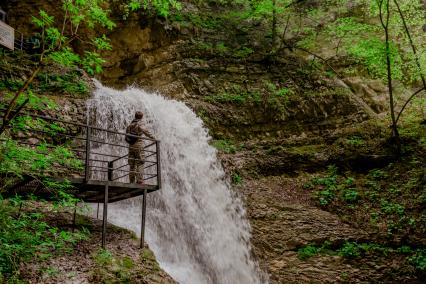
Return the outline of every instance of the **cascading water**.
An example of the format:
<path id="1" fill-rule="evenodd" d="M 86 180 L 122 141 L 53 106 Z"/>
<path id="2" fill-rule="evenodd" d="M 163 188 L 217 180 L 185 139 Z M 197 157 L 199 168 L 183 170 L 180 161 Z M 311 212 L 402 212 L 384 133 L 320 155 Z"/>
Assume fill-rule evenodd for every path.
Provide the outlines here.
<path id="1" fill-rule="evenodd" d="M 223 170 L 216 157 L 216 150 L 208 144 L 209 137 L 199 118 L 183 103 L 168 99 L 156 94 L 150 94 L 136 88 L 130 88 L 124 91 L 119 91 L 107 88 L 98 83 L 94 98 L 87 103 L 90 115 L 96 126 L 123 132 L 132 119 L 136 110 L 143 110 L 145 125 L 161 143 L 162 189 L 148 195 L 146 239 L 163 269 L 179 282 L 186 284 L 218 283 L 242 284 L 267 282 L 266 276 L 260 271 L 256 262 L 252 260 L 250 253 L 250 227 L 245 218 L 245 211 L 241 202 L 230 189 Z M 140 230 L 141 198 L 136 198 L 109 205 L 108 220 L 116 225 L 130 229 L 138 234 Z M 112 149 L 104 148 L 103 152 L 122 155 L 126 153 L 111 153 Z M 101 137 L 112 142 L 118 137 Z M 123 149 L 113 151 L 127 151 Z"/>

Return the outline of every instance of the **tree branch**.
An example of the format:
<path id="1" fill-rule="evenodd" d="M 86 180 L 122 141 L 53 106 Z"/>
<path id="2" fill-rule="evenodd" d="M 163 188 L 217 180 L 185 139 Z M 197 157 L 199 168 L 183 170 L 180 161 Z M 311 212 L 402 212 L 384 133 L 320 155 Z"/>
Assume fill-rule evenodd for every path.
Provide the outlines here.
<path id="1" fill-rule="evenodd" d="M 396 119 L 396 122 L 397 124 L 401 115 L 404 110 L 412 100 L 417 95 L 423 91 L 426 90 L 426 88 L 424 87 L 420 89 L 413 93 L 407 100 L 399 112 Z"/>
<path id="2" fill-rule="evenodd" d="M 325 63 L 338 77 L 340 79 L 342 79 L 342 77 L 328 62 L 328 60 L 304 48 L 295 46 L 291 46 L 291 48 L 297 49 L 307 53 L 319 59 Z"/>
<path id="3" fill-rule="evenodd" d="M 8 120 L 9 121 L 5 121 L 3 118 L 3 122 L 2 125 L 0 129 L 0 135 L 4 132 L 6 128 L 13 119 L 18 115 L 25 105 L 29 102 L 29 98 L 27 98 L 16 110 Z"/>
<path id="4" fill-rule="evenodd" d="M 410 33 L 408 26 L 406 22 L 405 16 L 404 16 L 399 4 L 397 1 L 398 0 L 393 0 L 397 8 L 402 21 L 405 32 L 406 33 L 410 43 L 413 53 L 415 57 L 415 61 L 420 73 L 421 81 L 422 79 L 423 88 L 426 88 L 426 81 L 424 75 L 423 76 L 421 65 L 418 56 L 417 52 L 416 47 Z"/>

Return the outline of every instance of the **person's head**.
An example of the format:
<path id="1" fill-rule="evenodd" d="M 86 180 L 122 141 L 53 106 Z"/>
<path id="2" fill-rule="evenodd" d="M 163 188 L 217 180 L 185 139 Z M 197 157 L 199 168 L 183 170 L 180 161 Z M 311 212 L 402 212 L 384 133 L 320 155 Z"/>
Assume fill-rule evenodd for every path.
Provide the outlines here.
<path id="1" fill-rule="evenodd" d="M 135 114 L 135 119 L 142 119 L 143 117 L 143 112 L 139 111 L 138 110 Z"/>

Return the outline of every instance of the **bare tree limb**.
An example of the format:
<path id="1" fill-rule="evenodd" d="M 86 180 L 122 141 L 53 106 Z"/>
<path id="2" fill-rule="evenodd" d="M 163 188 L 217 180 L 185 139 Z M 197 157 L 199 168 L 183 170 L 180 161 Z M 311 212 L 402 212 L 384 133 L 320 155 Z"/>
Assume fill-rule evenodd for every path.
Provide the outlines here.
<path id="1" fill-rule="evenodd" d="M 328 63 L 328 60 L 319 55 L 316 54 L 304 48 L 296 46 L 291 46 L 291 48 L 297 49 L 309 54 L 315 57 L 316 58 L 320 59 L 322 61 L 337 75 L 339 79 L 340 79 L 344 78 Z"/>
<path id="2" fill-rule="evenodd" d="M 384 0 L 380 0 L 379 4 L 379 13 L 380 21 L 382 25 L 385 35 L 385 47 L 386 57 L 387 77 L 387 81 L 389 96 L 389 101 L 391 118 L 392 138 L 394 137 L 397 148 L 397 152 L 399 155 L 401 151 L 401 147 L 398 130 L 397 123 L 395 116 L 395 110 L 393 92 L 392 77 L 392 73 L 390 53 L 390 39 L 389 30 L 390 8 L 390 0 L 386 0 L 385 8 L 384 6 L 383 8 Z M 384 20 L 384 11 L 384 7 L 386 11 L 386 16 Z"/>
<path id="3" fill-rule="evenodd" d="M 422 88 L 416 91 L 408 98 L 399 112 L 396 119 L 396 123 L 398 123 L 400 117 L 404 110 L 413 99 L 420 93 L 426 89 L 425 87 Z"/>
<path id="4" fill-rule="evenodd" d="M 2 126 L 1 126 L 0 130 L 0 134 L 4 132 L 6 128 L 9 124 L 21 111 L 29 101 L 28 97 L 14 112 L 10 118 L 6 121 L 3 120 Z"/>
<path id="5" fill-rule="evenodd" d="M 426 83 L 425 76 L 423 75 L 421 66 L 417 52 L 417 50 L 413 40 L 409 29 L 404 15 L 397 0 L 393 0 L 398 10 L 398 12 L 401 18 L 405 32 L 409 40 L 410 45 L 412 50 L 415 57 L 415 62 L 419 70 L 421 79 L 422 80 L 423 88 L 426 88 Z"/>

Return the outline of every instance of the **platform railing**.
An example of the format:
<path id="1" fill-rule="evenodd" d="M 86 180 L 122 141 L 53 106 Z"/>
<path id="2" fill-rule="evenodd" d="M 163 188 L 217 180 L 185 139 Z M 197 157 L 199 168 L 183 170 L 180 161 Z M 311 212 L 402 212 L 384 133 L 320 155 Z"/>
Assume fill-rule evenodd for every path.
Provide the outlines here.
<path id="1" fill-rule="evenodd" d="M 160 141 L 141 136 L 137 136 L 114 130 L 102 128 L 86 124 L 51 117 L 27 112 L 22 112 L 16 117 L 7 130 L 12 138 L 19 144 L 36 150 L 40 148 L 53 149 L 58 146 L 62 146 L 71 151 L 75 159 L 81 160 L 82 169 L 78 170 L 59 163 L 55 172 L 72 179 L 82 179 L 86 183 L 97 181 L 130 183 L 130 175 L 135 174 L 142 178 L 143 183 L 161 188 Z M 129 145 L 125 140 L 126 135 L 138 138 L 143 141 L 143 159 L 137 159 L 128 156 Z M 130 168 L 129 161 L 138 161 L 142 166 L 137 170 Z M 0 109 L 0 117 L 4 117 L 4 109 Z"/>

